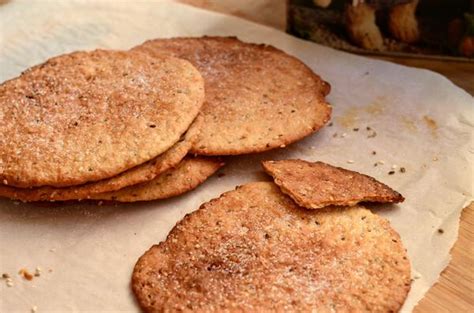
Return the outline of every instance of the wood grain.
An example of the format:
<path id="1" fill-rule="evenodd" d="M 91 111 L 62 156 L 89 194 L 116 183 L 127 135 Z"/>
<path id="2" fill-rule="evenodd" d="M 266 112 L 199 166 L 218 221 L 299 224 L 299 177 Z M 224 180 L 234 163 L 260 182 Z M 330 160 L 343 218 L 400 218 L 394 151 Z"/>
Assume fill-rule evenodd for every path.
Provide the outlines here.
<path id="1" fill-rule="evenodd" d="M 474 312 L 474 203 L 471 203 L 468 207 L 464 209 L 461 218 L 459 233 L 459 237 L 452 250 L 452 259 L 449 265 L 441 275 L 440 280 L 434 285 L 423 299 L 419 302 L 414 311 L 416 313 L 447 312 Z"/>
<path id="2" fill-rule="evenodd" d="M 439 280 L 413 310 L 416 313 L 451 312 L 474 312 L 474 203 L 471 203 L 462 213 L 459 231 L 459 237 L 452 250 L 452 259 L 449 265 L 443 272 Z M 285 26 L 285 0 L 174 0 L 207 9 L 238 16 L 269 26 L 284 30 Z M 447 61 L 417 58 L 373 57 L 404 65 L 432 70 L 445 76 L 472 95 L 474 95 L 474 63 Z"/>

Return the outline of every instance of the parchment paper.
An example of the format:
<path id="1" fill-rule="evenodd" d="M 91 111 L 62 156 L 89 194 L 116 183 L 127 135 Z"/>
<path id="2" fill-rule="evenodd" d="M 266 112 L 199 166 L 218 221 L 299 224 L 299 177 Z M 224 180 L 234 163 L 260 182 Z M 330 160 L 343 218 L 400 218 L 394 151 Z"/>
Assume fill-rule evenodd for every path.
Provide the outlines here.
<path id="1" fill-rule="evenodd" d="M 329 101 L 333 104 L 333 125 L 306 139 L 285 149 L 259 155 L 231 159 L 221 178 L 215 176 L 193 192 L 168 201 L 101 207 L 89 204 L 33 206 L 0 199 L 0 214 L 1 272 L 11 274 L 14 286 L 8 287 L 0 280 L 0 312 L 29 312 L 34 305 L 39 312 L 138 312 L 129 286 L 131 272 L 137 258 L 152 245 L 164 239 L 175 223 L 202 203 L 246 182 L 268 179 L 262 172 L 259 163 L 261 159 L 297 158 L 325 161 L 374 176 L 402 193 L 407 199 L 402 205 L 370 206 L 373 210 L 389 219 L 394 227 L 401 235 L 413 265 L 413 286 L 402 311 L 409 312 L 434 282 L 450 260 L 449 251 L 457 237 L 460 211 L 473 197 L 473 156 L 474 102 L 472 97 L 443 77 L 430 71 L 410 68 L 348 54 L 297 39 L 278 31 L 236 18 L 212 13 L 170 2 L 143 1 L 30 1 L 14 0 L 0 6 L 0 81 L 17 76 L 22 70 L 55 55 L 79 49 L 110 48 L 127 49 L 148 39 L 159 37 L 214 35 L 235 35 L 246 41 L 272 44 L 303 60 L 332 85 Z M 23 267 L 33 272 L 38 265 L 42 273 L 31 281 L 24 280 L 16 273 Z M 396 165 L 395 174 L 388 175 L 392 165 Z M 406 167 L 406 173 L 398 172 L 400 167 Z M 376 161 L 386 162 L 374 167 Z"/>

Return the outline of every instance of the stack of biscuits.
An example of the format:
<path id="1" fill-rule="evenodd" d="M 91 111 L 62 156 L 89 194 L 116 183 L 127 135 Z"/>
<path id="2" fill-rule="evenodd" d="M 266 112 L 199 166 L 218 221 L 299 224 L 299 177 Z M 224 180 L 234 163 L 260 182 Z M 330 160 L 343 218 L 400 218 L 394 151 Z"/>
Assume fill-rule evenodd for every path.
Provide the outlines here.
<path id="1" fill-rule="evenodd" d="M 254 153 L 284 147 L 318 130 L 330 119 L 331 107 L 324 101 L 330 87 L 299 60 L 271 46 L 244 43 L 235 38 L 212 37 L 151 40 L 128 51 L 109 51 L 75 52 L 55 57 L 25 71 L 20 76 L 0 84 L 0 196 L 25 201 L 108 200 L 122 202 L 130 202 L 162 199 L 178 195 L 195 188 L 223 165 L 221 156 Z"/>

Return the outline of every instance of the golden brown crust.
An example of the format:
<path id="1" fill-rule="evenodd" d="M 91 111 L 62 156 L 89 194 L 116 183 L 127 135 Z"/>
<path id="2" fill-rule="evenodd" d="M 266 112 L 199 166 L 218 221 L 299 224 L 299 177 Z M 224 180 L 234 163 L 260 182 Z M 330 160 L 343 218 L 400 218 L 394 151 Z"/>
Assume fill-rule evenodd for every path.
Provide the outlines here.
<path id="1" fill-rule="evenodd" d="M 282 160 L 280 161 L 263 161 L 262 165 L 266 172 L 273 177 L 275 182 L 285 194 L 289 195 L 293 200 L 303 207 L 311 209 L 317 209 L 332 205 L 340 205 L 349 206 L 365 201 L 370 202 L 395 203 L 404 201 L 403 196 L 386 185 L 369 176 L 321 162 L 310 162 L 302 160 Z"/>
<path id="2" fill-rule="evenodd" d="M 216 158 L 206 157 L 187 157 L 174 168 L 168 170 L 154 179 L 144 183 L 127 187 L 116 191 L 100 194 L 92 195 L 88 198 L 98 200 L 110 200 L 120 202 L 129 202 L 146 201 L 170 198 L 184 193 L 194 189 L 202 183 L 224 165 L 222 161 Z"/>
<path id="3" fill-rule="evenodd" d="M 201 135 L 191 152 L 203 155 L 231 155 L 260 152 L 288 145 L 316 131 L 330 119 L 331 108 L 324 98 L 329 92 L 330 86 L 299 60 L 271 46 L 245 43 L 234 37 L 202 37 L 200 38 L 182 38 L 150 40 L 132 50 L 155 55 L 168 54 L 188 60 L 199 69 L 204 78 L 206 87 L 206 102 L 203 107 L 203 123 L 194 125 L 201 128 Z"/>
<path id="4" fill-rule="evenodd" d="M 56 57 L 26 71 L 21 76 L 0 84 L 0 184 L 18 187 L 32 187 L 47 186 L 62 187 L 81 184 L 112 177 L 126 170 L 150 160 L 170 148 L 187 129 L 198 113 L 204 99 L 203 80 L 198 71 L 187 61 L 165 56 L 152 57 L 146 54 L 114 51 L 97 50 L 90 52 L 76 52 Z"/>
<path id="5" fill-rule="evenodd" d="M 179 164 L 189 151 L 195 139 L 186 136 L 167 151 L 155 158 L 111 178 L 78 186 L 59 188 L 51 187 L 21 188 L 0 185 L 0 197 L 4 197 L 25 202 L 42 201 L 61 201 L 89 199 L 92 195 L 119 190 L 128 186 L 134 185 L 149 181 Z"/>
<path id="6" fill-rule="evenodd" d="M 293 312 L 394 312 L 400 309 L 410 288 L 410 265 L 398 234 L 392 229 L 387 221 L 362 207 L 334 208 L 315 211 L 301 209 L 272 183 L 250 183 L 225 194 L 201 206 L 199 210 L 188 215 L 175 226 L 165 241 L 152 247 L 138 260 L 132 275 L 132 288 L 142 309 L 147 312 L 260 312 L 264 311 Z"/>

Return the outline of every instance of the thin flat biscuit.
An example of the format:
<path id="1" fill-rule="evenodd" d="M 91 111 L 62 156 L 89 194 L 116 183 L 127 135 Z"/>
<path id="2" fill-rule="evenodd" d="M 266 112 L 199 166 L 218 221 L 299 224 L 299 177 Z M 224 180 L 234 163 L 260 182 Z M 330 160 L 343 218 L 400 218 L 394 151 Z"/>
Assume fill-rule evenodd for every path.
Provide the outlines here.
<path id="1" fill-rule="evenodd" d="M 89 199 L 102 200 L 110 200 L 120 202 L 128 202 L 147 201 L 170 198 L 184 193 L 194 189 L 225 164 L 218 159 L 206 157 L 186 157 L 178 166 L 163 173 L 151 181 L 136 185 L 127 187 L 117 191 L 107 193 L 92 195 Z"/>
<path id="2" fill-rule="evenodd" d="M 263 167 L 267 173 L 273 177 L 275 182 L 285 194 L 289 195 L 293 200 L 301 206 L 310 209 L 317 209 L 332 205 L 350 206 L 362 202 L 398 203 L 404 201 L 403 196 L 386 185 L 369 176 L 321 162 L 309 162 L 302 160 L 283 160 L 279 161 L 266 161 L 262 162 Z"/>
<path id="3" fill-rule="evenodd" d="M 0 185 L 0 197 L 4 197 L 25 202 L 42 201 L 60 201 L 89 199 L 92 195 L 119 190 L 128 186 L 134 185 L 149 181 L 179 164 L 189 151 L 193 143 L 194 138 L 187 135 L 185 137 L 164 153 L 151 160 L 111 178 L 78 186 L 59 188 L 52 187 L 20 188 Z"/>
<path id="4" fill-rule="evenodd" d="M 0 84 L 0 167 L 0 184 L 26 188 L 44 186 L 65 187 L 109 178 L 152 159 L 164 152 L 177 142 L 198 114 L 204 100 L 204 83 L 200 74 L 188 61 L 164 56 L 151 57 L 147 54 L 115 51 L 98 50 L 90 52 L 76 52 L 56 57 L 26 71 L 21 76 Z"/>
<path id="5" fill-rule="evenodd" d="M 410 288 L 410 264 L 399 236 L 391 227 L 388 221 L 362 207 L 334 208 L 315 211 L 300 208 L 272 182 L 249 183 L 205 204 L 198 210 L 188 215 L 175 226 L 165 241 L 152 247 L 137 261 L 132 276 L 132 289 L 140 305 L 145 312 L 395 312 L 400 309 Z"/>
<path id="6" fill-rule="evenodd" d="M 191 153 L 203 155 L 233 155 L 260 152 L 288 145 L 316 131 L 330 119 L 331 109 L 325 98 L 331 87 L 301 61 L 271 46 L 246 43 L 231 37 L 202 37 L 200 38 L 179 38 L 150 40 L 132 50 L 155 55 L 167 54 L 188 60 L 199 69 L 205 80 L 206 98 L 202 111 L 204 118 L 202 123 L 193 125 L 201 128 L 201 134 Z"/>

